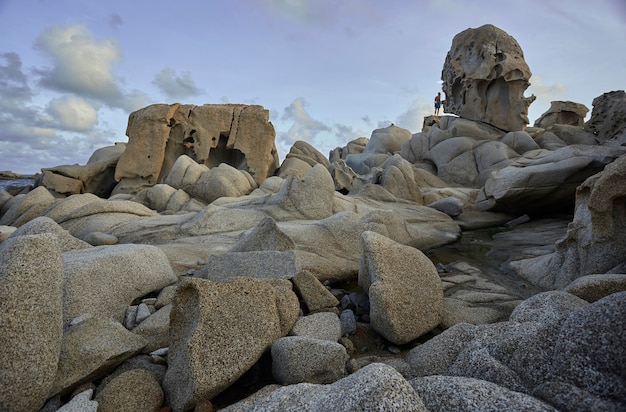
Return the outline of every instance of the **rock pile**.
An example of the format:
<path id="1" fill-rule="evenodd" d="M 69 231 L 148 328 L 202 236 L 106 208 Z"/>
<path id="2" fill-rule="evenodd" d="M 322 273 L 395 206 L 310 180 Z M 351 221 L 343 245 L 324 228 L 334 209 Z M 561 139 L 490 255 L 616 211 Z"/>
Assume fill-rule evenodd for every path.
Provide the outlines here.
<path id="1" fill-rule="evenodd" d="M 447 110 L 460 116 L 428 117 L 417 134 L 393 125 L 334 149 L 327 158 L 306 142 L 296 142 L 278 169 L 272 126 L 265 108 L 245 105 L 154 105 L 130 114 L 127 143 L 97 150 L 86 165 L 45 169 L 35 189 L 16 195 L 0 191 L 0 410 L 30 411 L 115 410 L 313 410 L 317 411 L 388 410 L 622 410 L 626 408 L 626 270 L 625 203 L 624 92 L 610 92 L 594 100 L 591 120 L 583 125 L 582 104 L 557 102 L 534 127 L 526 128 L 529 99 L 523 96 L 531 74 L 515 39 L 489 24 L 456 35 L 442 71 Z"/>

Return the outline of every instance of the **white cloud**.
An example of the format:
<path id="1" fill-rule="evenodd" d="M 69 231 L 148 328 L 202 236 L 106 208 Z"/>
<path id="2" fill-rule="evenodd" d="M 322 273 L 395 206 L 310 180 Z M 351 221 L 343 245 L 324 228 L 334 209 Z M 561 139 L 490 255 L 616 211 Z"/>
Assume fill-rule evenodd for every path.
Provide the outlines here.
<path id="1" fill-rule="evenodd" d="M 292 144 L 296 141 L 301 140 L 312 143 L 316 135 L 321 132 L 327 132 L 331 130 L 331 127 L 318 120 L 312 118 L 306 110 L 306 101 L 302 98 L 296 98 L 289 106 L 285 108 L 281 120 L 294 121 L 289 129 L 282 137 L 286 142 L 290 142 Z"/>
<path id="2" fill-rule="evenodd" d="M 67 95 L 62 97 L 51 100 L 48 104 L 47 113 L 55 119 L 58 123 L 60 128 L 64 130 L 84 132 L 89 130 L 95 126 L 98 122 L 98 115 L 96 109 L 86 101 L 78 96 Z"/>
<path id="3" fill-rule="evenodd" d="M 153 82 L 167 97 L 173 99 L 184 98 L 201 94 L 204 92 L 201 89 L 197 87 L 189 72 L 184 72 L 181 76 L 177 76 L 175 71 L 171 67 L 166 67 L 157 74 Z"/>
<path id="4" fill-rule="evenodd" d="M 407 129 L 412 133 L 416 133 L 422 130 L 424 117 L 429 116 L 434 114 L 434 106 L 427 102 L 422 98 L 418 98 L 412 102 L 410 107 L 403 113 L 397 116 L 395 124 L 399 127 Z M 440 114 L 444 114 L 442 111 Z"/>
<path id="5" fill-rule="evenodd" d="M 529 81 L 531 85 L 526 91 L 526 95 L 534 94 L 537 98 L 537 101 L 548 104 L 552 101 L 559 100 L 563 100 L 568 91 L 565 85 L 559 82 L 552 84 L 545 84 L 538 76 L 532 75 Z"/>
<path id="6" fill-rule="evenodd" d="M 113 66 L 121 57 L 121 51 L 116 41 L 112 39 L 97 41 L 86 27 L 78 25 L 72 26 L 53 26 L 40 34 L 35 43 L 36 48 L 53 59 L 54 65 L 51 69 L 43 70 L 42 85 L 61 91 L 87 95 L 107 101 L 116 97 L 121 93 L 114 77 Z"/>

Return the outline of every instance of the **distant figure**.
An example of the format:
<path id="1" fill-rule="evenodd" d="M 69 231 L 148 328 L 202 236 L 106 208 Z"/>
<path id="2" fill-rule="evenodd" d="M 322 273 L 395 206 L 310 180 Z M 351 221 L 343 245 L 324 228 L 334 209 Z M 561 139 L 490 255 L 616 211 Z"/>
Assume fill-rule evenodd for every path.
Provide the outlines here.
<path id="1" fill-rule="evenodd" d="M 434 106 L 435 108 L 434 115 L 437 116 L 439 115 L 439 111 L 441 106 L 441 93 L 439 92 L 438 91 L 437 95 L 434 100 Z"/>

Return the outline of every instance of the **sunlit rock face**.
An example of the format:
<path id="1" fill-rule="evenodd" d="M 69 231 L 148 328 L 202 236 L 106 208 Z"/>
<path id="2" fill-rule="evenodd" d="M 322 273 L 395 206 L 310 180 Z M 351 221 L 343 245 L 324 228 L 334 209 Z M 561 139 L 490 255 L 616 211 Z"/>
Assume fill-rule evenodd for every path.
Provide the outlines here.
<path id="1" fill-rule="evenodd" d="M 467 119 L 485 122 L 506 131 L 522 131 L 529 122 L 527 114 L 529 105 L 535 100 L 535 96 L 524 97 L 524 92 L 530 84 L 531 71 L 525 61 L 521 47 L 514 38 L 502 30 L 492 25 L 485 25 L 475 29 L 470 28 L 456 35 L 453 40 L 451 48 L 447 55 L 442 72 L 443 87 L 446 97 L 444 106 L 447 113 L 453 113 Z"/>

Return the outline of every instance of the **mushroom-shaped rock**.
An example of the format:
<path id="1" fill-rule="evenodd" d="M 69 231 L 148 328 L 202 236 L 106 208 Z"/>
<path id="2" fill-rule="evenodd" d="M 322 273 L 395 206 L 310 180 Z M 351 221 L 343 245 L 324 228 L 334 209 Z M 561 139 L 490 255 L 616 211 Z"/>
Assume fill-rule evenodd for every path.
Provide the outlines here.
<path id="1" fill-rule="evenodd" d="M 502 30 L 492 25 L 485 25 L 478 28 L 470 28 L 456 35 L 453 40 L 442 70 L 443 90 L 446 94 L 445 107 L 446 112 L 456 114 L 467 119 L 484 122 L 506 131 L 523 130 L 528 123 L 528 107 L 534 101 L 535 97 L 524 98 L 524 92 L 529 85 L 531 72 L 524 58 L 521 47 L 514 38 Z"/>

